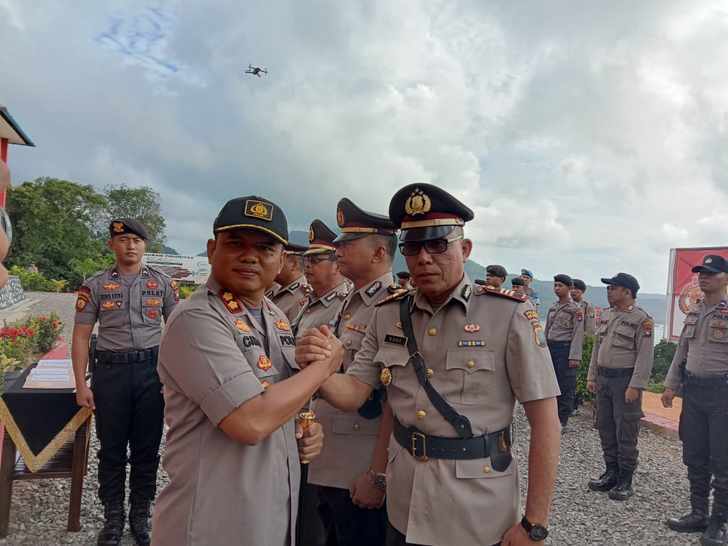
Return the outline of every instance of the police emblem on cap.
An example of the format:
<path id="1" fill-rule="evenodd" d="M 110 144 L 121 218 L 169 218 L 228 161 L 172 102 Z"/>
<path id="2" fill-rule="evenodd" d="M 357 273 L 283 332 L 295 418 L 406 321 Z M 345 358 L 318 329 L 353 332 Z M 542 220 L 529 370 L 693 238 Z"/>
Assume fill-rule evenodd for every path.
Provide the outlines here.
<path id="1" fill-rule="evenodd" d="M 344 213 L 341 207 L 337 207 L 337 222 L 340 227 L 343 227 L 345 223 L 345 218 Z"/>
<path id="2" fill-rule="evenodd" d="M 711 257 L 707 257 L 704 261 L 704 263 L 708 264 L 712 263 L 712 259 Z"/>
<path id="3" fill-rule="evenodd" d="M 258 200 L 246 200 L 244 214 L 247 216 L 256 218 L 268 221 L 272 221 L 273 211 L 273 207 L 268 204 Z"/>
<path id="4" fill-rule="evenodd" d="M 113 225 L 113 231 L 116 233 L 123 233 L 124 231 L 124 224 L 121 222 L 113 222 L 112 227 Z"/>
<path id="5" fill-rule="evenodd" d="M 310 244 L 311 243 L 315 240 L 315 235 L 312 227 L 310 227 L 308 236 Z"/>
<path id="6" fill-rule="evenodd" d="M 412 216 L 428 213 L 431 209 L 431 200 L 421 189 L 415 189 L 405 202 L 405 213 Z"/>

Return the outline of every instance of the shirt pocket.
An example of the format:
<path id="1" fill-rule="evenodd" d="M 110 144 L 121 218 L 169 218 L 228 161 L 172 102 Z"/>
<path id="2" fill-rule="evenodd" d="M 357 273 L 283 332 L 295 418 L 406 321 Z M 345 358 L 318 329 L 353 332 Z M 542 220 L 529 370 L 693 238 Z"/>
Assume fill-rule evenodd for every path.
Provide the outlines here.
<path id="1" fill-rule="evenodd" d="M 687 339 L 691 339 L 695 337 L 697 328 L 698 316 L 696 315 L 690 314 L 686 316 L 684 323 L 683 331 L 682 335 Z"/>
<path id="2" fill-rule="evenodd" d="M 614 347 L 625 349 L 634 349 L 635 328 L 631 325 L 626 323 L 618 324 L 614 331 L 613 339 L 612 343 Z"/>
<path id="3" fill-rule="evenodd" d="M 128 326 L 128 303 L 123 299 L 105 299 L 100 301 L 99 310 L 99 325 L 102 327 L 107 327 L 112 328 Z"/>
<path id="4" fill-rule="evenodd" d="M 374 362 L 379 364 L 381 368 L 380 378 L 380 382 L 386 387 L 393 385 L 400 385 L 404 380 L 404 375 L 409 359 L 409 353 L 405 347 L 393 346 L 384 346 L 379 349 L 374 358 Z"/>
<path id="5" fill-rule="evenodd" d="M 144 323 L 157 324 L 161 323 L 162 313 L 162 306 L 163 302 L 161 297 L 156 297 L 144 296 L 142 299 L 142 312 Z"/>
<path id="6" fill-rule="evenodd" d="M 341 435 L 351 435 L 376 436 L 379 428 L 379 420 L 370 420 L 362 418 L 357 415 L 348 414 L 334 416 L 332 429 L 334 434 Z"/>
<path id="7" fill-rule="evenodd" d="M 719 319 L 711 319 L 709 323 L 708 338 L 709 341 L 719 343 L 728 343 L 728 321 Z"/>
<path id="8" fill-rule="evenodd" d="M 459 402 L 466 404 L 480 404 L 488 397 L 489 388 L 493 381 L 495 368 L 495 357 L 494 352 L 488 349 L 459 348 L 447 350 L 446 368 L 449 376 L 453 375 L 460 381 L 460 391 Z"/>
<path id="9" fill-rule="evenodd" d="M 455 474 L 458 479 L 492 479 L 512 475 L 514 471 L 515 457 L 504 471 L 499 472 L 492 468 L 490 457 L 482 459 L 460 460 L 455 460 Z"/>

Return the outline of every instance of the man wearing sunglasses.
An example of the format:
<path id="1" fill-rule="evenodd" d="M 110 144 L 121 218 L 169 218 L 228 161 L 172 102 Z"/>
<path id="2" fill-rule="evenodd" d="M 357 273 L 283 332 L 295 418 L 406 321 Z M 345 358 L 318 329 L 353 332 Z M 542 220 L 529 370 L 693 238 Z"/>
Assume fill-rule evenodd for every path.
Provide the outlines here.
<path id="1" fill-rule="evenodd" d="M 390 202 L 389 217 L 401 230 L 400 247 L 418 290 L 395 294 L 379 303 L 351 367 L 343 374 L 335 374 L 322 385 L 319 393 L 334 406 L 350 412 L 359 408 L 375 389 L 385 386 L 394 421 L 387 471 L 388 546 L 418 545 L 528 545 L 542 542 L 548 534 L 546 528 L 560 450 L 559 427 L 555 399 L 559 391 L 536 311 L 524 298 L 488 286 L 474 287 L 463 269 L 472 249 L 472 242 L 464 238 L 463 225 L 474 217 L 473 212 L 449 193 L 432 184 L 411 184 L 398 191 Z M 520 519 L 518 477 L 511 453 L 510 427 L 516 398 L 522 402 L 531 426 L 531 447 L 533 456 L 529 457 L 529 488 L 524 519 Z M 340 344 L 327 328 L 309 331 L 302 337 L 296 351 L 297 362 L 304 367 L 315 361 L 332 359 L 328 351 Z"/>
<path id="2" fill-rule="evenodd" d="M 285 248 L 283 265 L 281 271 L 276 277 L 273 287 L 266 292 L 266 296 L 280 309 L 285 313 L 289 320 L 295 319 L 304 303 L 310 290 L 304 274 L 303 254 L 309 247 L 293 243 L 289 243 Z"/>
<path id="3" fill-rule="evenodd" d="M 728 261 L 720 255 L 706 255 L 701 264 L 694 267 L 691 272 L 697 273 L 704 299 L 686 316 L 679 344 L 666 379 L 662 402 L 665 407 L 671 407 L 676 391 L 682 386 L 683 402 L 680 420 L 680 436 L 683 443 L 683 460 L 687 467 L 690 490 L 691 512 L 681 517 L 668 519 L 667 524 L 671 529 L 681 532 L 704 532 L 701 543 L 708 546 L 727 544 L 726 521 L 728 517 L 728 435 L 726 431 L 726 417 L 728 413 L 728 297 L 725 292 L 728 287 Z M 712 477 L 713 501 L 712 514 L 708 519 Z"/>

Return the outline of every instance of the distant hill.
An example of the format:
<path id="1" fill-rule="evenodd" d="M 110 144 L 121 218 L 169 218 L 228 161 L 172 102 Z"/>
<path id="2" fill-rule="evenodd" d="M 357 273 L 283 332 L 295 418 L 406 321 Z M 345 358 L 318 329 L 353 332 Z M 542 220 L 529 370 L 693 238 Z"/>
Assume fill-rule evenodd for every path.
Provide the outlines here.
<path id="1" fill-rule="evenodd" d="M 172 255 L 179 255 L 179 252 L 175 249 L 171 247 L 164 245 L 162 245 L 162 249 L 161 249 L 160 253 Z"/>

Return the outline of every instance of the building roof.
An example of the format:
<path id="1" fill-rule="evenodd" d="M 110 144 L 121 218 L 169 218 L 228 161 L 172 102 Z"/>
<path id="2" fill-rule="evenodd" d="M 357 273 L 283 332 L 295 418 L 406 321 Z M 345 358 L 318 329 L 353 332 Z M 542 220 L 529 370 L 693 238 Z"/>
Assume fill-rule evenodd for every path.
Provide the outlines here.
<path id="1" fill-rule="evenodd" d="M 35 146 L 35 145 L 25 132 L 21 128 L 5 107 L 0 105 L 0 138 L 7 139 L 9 143 L 14 144 L 30 146 Z"/>

